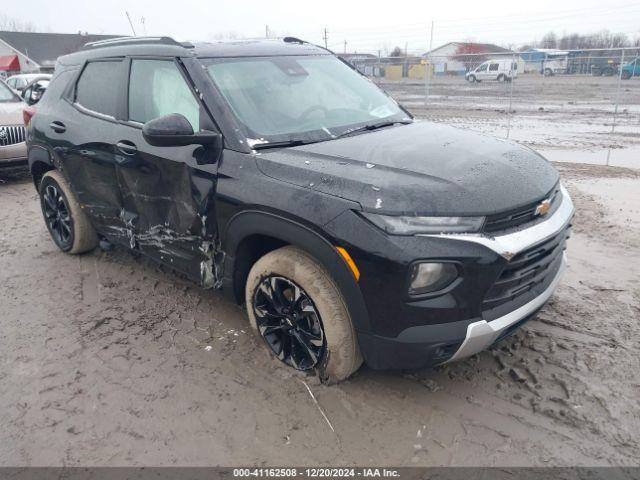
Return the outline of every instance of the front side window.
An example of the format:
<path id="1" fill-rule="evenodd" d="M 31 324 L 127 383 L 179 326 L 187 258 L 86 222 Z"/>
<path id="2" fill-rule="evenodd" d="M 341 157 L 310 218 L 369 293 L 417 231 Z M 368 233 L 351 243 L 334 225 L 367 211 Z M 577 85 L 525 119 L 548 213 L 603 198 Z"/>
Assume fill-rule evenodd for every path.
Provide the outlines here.
<path id="1" fill-rule="evenodd" d="M 201 129 L 199 120 L 200 106 L 175 63 L 170 60 L 139 60 L 133 59 L 131 66 L 129 93 L 129 120 L 143 124 L 151 120 L 165 115 L 177 113 L 182 114 L 191 124 L 195 133 Z"/>
<path id="2" fill-rule="evenodd" d="M 1 81 L 0 82 L 0 102 L 14 102 L 19 100 L 12 90 Z"/>
<path id="3" fill-rule="evenodd" d="M 497 71 L 499 66 L 496 62 L 495 64 L 490 64 L 489 69 L 489 71 Z"/>
<path id="4" fill-rule="evenodd" d="M 116 110 L 119 99 L 120 83 L 121 61 L 95 61 L 87 64 L 84 69 L 76 85 L 75 102 L 88 110 L 112 117 L 116 117 Z"/>
<path id="5" fill-rule="evenodd" d="M 408 121 L 408 115 L 389 97 L 376 86 L 338 59 L 329 55 L 312 56 L 250 57 L 241 58 L 203 59 L 210 77 L 219 89 L 241 125 L 245 128 L 247 139 L 257 139 L 262 142 L 292 141 L 296 140 L 311 141 L 327 140 L 358 127 L 388 121 Z"/>

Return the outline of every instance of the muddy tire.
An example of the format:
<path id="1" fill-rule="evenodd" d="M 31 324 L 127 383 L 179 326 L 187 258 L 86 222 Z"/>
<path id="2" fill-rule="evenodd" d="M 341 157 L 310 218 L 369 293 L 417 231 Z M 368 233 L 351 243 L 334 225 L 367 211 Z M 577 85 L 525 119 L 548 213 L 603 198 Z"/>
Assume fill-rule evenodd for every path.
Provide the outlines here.
<path id="1" fill-rule="evenodd" d="M 323 382 L 334 383 L 346 379 L 360 367 L 362 360 L 356 336 L 344 298 L 329 273 L 310 255 L 299 248 L 287 246 L 264 255 L 254 264 L 249 273 L 245 290 L 245 298 L 249 319 L 252 327 L 279 360 L 293 368 L 304 371 L 315 371 Z"/>
<path id="2" fill-rule="evenodd" d="M 81 208 L 74 194 L 66 180 L 58 170 L 52 170 L 45 173 L 40 183 L 39 189 L 40 201 L 45 223 L 54 242 L 63 251 L 70 254 L 80 254 L 94 249 L 98 244 L 98 237 L 86 214 Z"/>

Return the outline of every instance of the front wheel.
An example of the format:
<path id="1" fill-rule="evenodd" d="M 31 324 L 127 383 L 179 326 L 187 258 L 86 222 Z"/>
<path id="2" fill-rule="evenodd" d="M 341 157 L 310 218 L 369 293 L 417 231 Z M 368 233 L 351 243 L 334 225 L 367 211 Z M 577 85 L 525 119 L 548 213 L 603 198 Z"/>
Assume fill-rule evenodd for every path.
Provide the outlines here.
<path id="1" fill-rule="evenodd" d="M 98 237 L 86 214 L 81 208 L 75 196 L 68 183 L 59 171 L 53 170 L 45 173 L 40 183 L 39 190 L 41 207 L 46 226 L 54 242 L 62 251 L 72 254 L 80 254 L 94 249 L 98 243 Z"/>
<path id="2" fill-rule="evenodd" d="M 468 78 L 468 80 L 470 83 L 474 83 L 476 81 L 476 77 L 474 75 L 470 75 Z"/>
<path id="3" fill-rule="evenodd" d="M 499 74 L 497 78 L 497 81 L 500 82 L 504 82 L 506 80 L 506 76 L 503 74 Z"/>
<path id="4" fill-rule="evenodd" d="M 343 296 L 328 272 L 316 260 L 299 248 L 287 246 L 266 254 L 255 263 L 249 274 L 245 290 L 246 305 L 251 326 L 277 358 L 286 365 L 301 371 L 316 371 L 322 380 L 331 383 L 346 379 L 359 368 L 362 362 L 354 328 Z"/>

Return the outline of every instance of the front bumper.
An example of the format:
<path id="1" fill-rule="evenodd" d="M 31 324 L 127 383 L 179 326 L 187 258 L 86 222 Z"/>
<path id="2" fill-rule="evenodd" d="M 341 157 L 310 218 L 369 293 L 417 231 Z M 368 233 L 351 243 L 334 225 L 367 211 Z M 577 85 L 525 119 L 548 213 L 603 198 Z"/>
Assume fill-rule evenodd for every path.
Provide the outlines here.
<path id="1" fill-rule="evenodd" d="M 566 265 L 562 240 L 557 248 L 559 252 L 549 263 L 549 269 L 543 280 L 527 293 L 517 296 L 514 300 L 493 309 L 486 310 L 481 307 L 485 293 L 471 288 L 456 296 L 449 294 L 415 306 L 412 312 L 421 311 L 424 318 L 447 310 L 437 310 L 438 302 L 446 307 L 449 302 L 453 305 L 467 304 L 458 310 L 468 314 L 452 321 L 426 322 L 409 326 L 393 337 L 367 332 L 359 332 L 360 347 L 368 365 L 375 369 L 422 368 L 461 359 L 480 352 L 514 331 L 534 315 L 549 299 L 558 285 Z M 560 238 L 566 238 L 574 212 L 574 206 L 566 190 L 562 187 L 562 201 L 558 208 L 546 219 L 527 228 L 496 236 L 481 234 L 447 235 L 424 235 L 432 240 L 446 241 L 462 252 L 481 250 L 488 253 L 473 253 L 484 258 L 493 256 L 501 258 L 501 264 L 509 266 L 511 260 L 518 262 L 522 255 L 528 256 L 529 252 L 540 250 L 541 246 Z M 492 263 L 485 263 L 475 270 L 468 280 L 479 288 L 488 289 L 485 278 L 492 275 L 490 271 Z"/>
<path id="2" fill-rule="evenodd" d="M 488 322 L 484 320 L 474 322 L 468 325 L 465 338 L 460 346 L 448 362 L 459 360 L 471 356 L 484 350 L 492 345 L 497 341 L 506 336 L 522 325 L 536 313 L 548 300 L 555 290 L 566 267 L 566 255 L 563 253 L 562 263 L 552 282 L 543 293 L 524 305 L 503 316 Z"/>
<path id="3" fill-rule="evenodd" d="M 14 144 L 0 146 L 0 168 L 6 168 L 25 165 L 27 164 L 27 150 L 25 142 L 22 142 Z"/>

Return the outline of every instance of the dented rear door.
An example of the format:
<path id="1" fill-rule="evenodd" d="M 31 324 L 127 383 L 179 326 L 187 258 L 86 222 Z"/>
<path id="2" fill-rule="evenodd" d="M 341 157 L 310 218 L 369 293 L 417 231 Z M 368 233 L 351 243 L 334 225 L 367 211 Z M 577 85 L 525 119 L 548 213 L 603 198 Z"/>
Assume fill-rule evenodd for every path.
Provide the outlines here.
<path id="1" fill-rule="evenodd" d="M 171 113 L 181 113 L 189 120 L 197 132 L 201 126 L 201 116 L 205 114 L 193 93 L 179 65 L 171 59 L 134 59 L 130 59 L 127 115 L 129 120 L 118 127 L 116 148 L 121 151 L 122 161 L 117 164 L 118 181 L 122 192 L 124 216 L 128 225 L 131 245 L 136 248 L 207 286 L 215 285 L 214 254 L 217 238 L 214 198 L 216 185 L 216 165 L 204 163 L 214 153 L 202 146 L 195 145 L 180 147 L 157 147 L 149 145 L 143 138 L 142 127 L 146 121 Z"/>

